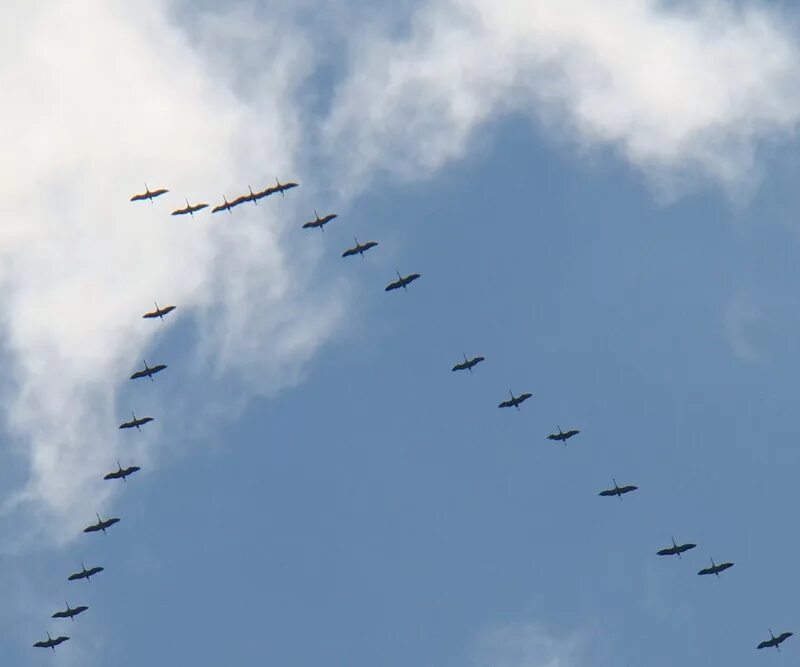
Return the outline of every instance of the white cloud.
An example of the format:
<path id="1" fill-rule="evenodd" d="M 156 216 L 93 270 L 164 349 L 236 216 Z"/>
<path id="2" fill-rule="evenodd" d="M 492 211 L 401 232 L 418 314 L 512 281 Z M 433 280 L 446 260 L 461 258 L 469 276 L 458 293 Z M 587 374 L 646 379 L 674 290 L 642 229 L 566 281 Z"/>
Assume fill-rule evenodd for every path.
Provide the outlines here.
<path id="1" fill-rule="evenodd" d="M 478 641 L 474 663 L 476 667 L 577 667 L 581 662 L 582 641 L 575 635 L 563 637 L 558 637 L 546 631 L 537 623 L 515 624 L 494 628 L 483 633 Z"/>
<path id="2" fill-rule="evenodd" d="M 669 9 L 654 0 L 432 0 L 416 15 L 409 33 L 397 39 L 368 33 L 356 39 L 351 55 L 351 75 L 340 91 L 325 134 L 334 147 L 346 142 L 357 149 L 354 169 L 359 177 L 378 167 L 406 176 L 425 175 L 463 154 L 488 121 L 497 114 L 520 113 L 539 118 L 546 130 L 581 147 L 608 145 L 662 186 L 701 174 L 733 190 L 753 173 L 757 142 L 793 132 L 800 114 L 800 61 L 795 38 L 777 11 L 754 7 L 739 9 L 718 1 L 693 3 L 691 9 Z"/>

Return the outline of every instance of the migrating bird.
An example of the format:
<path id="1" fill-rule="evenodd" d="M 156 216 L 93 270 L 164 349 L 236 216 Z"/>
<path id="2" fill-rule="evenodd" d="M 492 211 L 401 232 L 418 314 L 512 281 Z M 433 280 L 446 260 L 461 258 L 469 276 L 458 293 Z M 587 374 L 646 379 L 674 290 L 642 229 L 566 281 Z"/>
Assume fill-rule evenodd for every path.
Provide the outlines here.
<path id="1" fill-rule="evenodd" d="M 732 567 L 735 564 L 730 562 L 726 562 L 719 564 L 715 564 L 712 557 L 711 559 L 711 567 L 702 569 L 698 573 L 698 575 L 706 575 L 713 574 L 719 577 L 719 573 Z"/>
<path id="2" fill-rule="evenodd" d="M 250 196 L 245 196 L 245 201 L 253 201 L 257 206 L 257 200 L 279 192 L 284 196 L 285 190 L 288 190 L 298 186 L 298 183 L 290 182 L 283 184 L 276 178 L 276 186 L 267 187 L 264 189 L 254 193 L 249 186 Z"/>
<path id="3" fill-rule="evenodd" d="M 132 421 L 122 423 L 118 428 L 120 429 L 124 429 L 136 427 L 140 431 L 140 426 L 145 424 L 154 420 L 154 418 L 150 417 L 135 418 L 135 412 L 131 412 L 133 417 Z"/>
<path id="4" fill-rule="evenodd" d="M 82 561 L 81 564 L 82 568 L 81 572 L 71 574 L 68 578 L 69 582 L 70 581 L 85 579 L 90 582 L 90 577 L 104 571 L 104 567 L 98 566 L 91 567 L 87 570 Z"/>
<path id="5" fill-rule="evenodd" d="M 385 291 L 391 291 L 402 287 L 406 291 L 406 286 L 421 276 L 417 273 L 413 273 L 403 277 L 397 272 L 398 276 L 398 280 L 390 283 L 386 286 Z"/>
<path id="6" fill-rule="evenodd" d="M 104 520 L 100 519 L 99 514 L 97 514 L 98 522 L 87 527 L 83 529 L 83 532 L 88 533 L 94 532 L 101 531 L 105 534 L 107 528 L 121 520 L 118 518 L 111 518 Z"/>
<path id="7" fill-rule="evenodd" d="M 761 649 L 769 647 L 774 647 L 780 652 L 779 644 L 795 634 L 791 632 L 782 632 L 779 636 L 775 637 L 770 628 L 771 639 L 763 641 L 758 644 L 757 649 Z"/>
<path id="8" fill-rule="evenodd" d="M 162 308 L 158 306 L 157 302 L 154 302 L 155 306 L 155 310 L 147 312 L 141 317 L 145 319 L 150 319 L 158 317 L 163 321 L 163 316 L 173 311 L 177 307 L 173 305 L 169 305 Z"/>
<path id="9" fill-rule="evenodd" d="M 558 427 L 559 431 L 558 434 L 552 433 L 547 436 L 547 439 L 557 441 L 562 441 L 566 447 L 566 441 L 570 438 L 581 432 L 576 429 L 570 430 L 566 432 L 562 432 L 559 425 Z"/>
<path id="10" fill-rule="evenodd" d="M 378 243 L 373 241 L 369 241 L 361 245 L 355 237 L 355 247 L 350 248 L 346 249 L 342 256 L 345 257 L 352 256 L 356 254 L 360 254 L 363 258 L 364 252 L 378 245 Z"/>
<path id="11" fill-rule="evenodd" d="M 153 367 L 148 367 L 146 360 L 143 360 L 144 365 L 144 369 L 136 372 L 129 379 L 136 379 L 144 377 L 149 377 L 153 382 L 153 375 L 167 368 L 167 365 L 163 364 L 159 364 Z"/>
<path id="12" fill-rule="evenodd" d="M 140 470 L 141 468 L 137 466 L 133 466 L 127 467 L 123 469 L 118 460 L 118 470 L 106 474 L 103 479 L 108 480 L 113 479 L 117 479 L 121 478 L 126 482 L 126 477 Z"/>
<path id="13" fill-rule="evenodd" d="M 618 486 L 616 481 L 617 480 L 613 479 L 614 484 L 614 488 L 601 491 L 598 495 L 603 496 L 615 496 L 619 497 L 620 501 L 622 495 L 638 489 L 638 487 L 633 485 L 627 485 L 622 487 Z"/>
<path id="14" fill-rule="evenodd" d="M 295 182 L 288 182 L 282 185 L 279 181 L 276 176 L 276 187 L 267 188 L 267 195 L 272 194 L 275 192 L 280 192 L 284 196 L 285 191 L 293 188 L 298 187 L 299 184 Z"/>
<path id="15" fill-rule="evenodd" d="M 519 405 L 526 400 L 534 395 L 530 393 L 524 393 L 517 397 L 514 396 L 510 389 L 511 399 L 501 402 L 498 406 L 499 408 L 514 407 L 519 411 Z"/>
<path id="16" fill-rule="evenodd" d="M 324 232 L 324 225 L 329 223 L 334 219 L 338 217 L 337 214 L 328 214 L 320 218 L 315 208 L 314 210 L 315 214 L 315 220 L 306 222 L 302 225 L 302 229 L 319 228 Z"/>
<path id="17" fill-rule="evenodd" d="M 681 545 L 677 545 L 673 537 L 672 540 L 672 547 L 665 548 L 658 551 L 657 554 L 662 556 L 669 555 L 677 555 L 681 558 L 681 554 L 696 547 L 696 544 L 690 543 L 683 544 Z"/>
<path id="18" fill-rule="evenodd" d="M 188 213 L 193 217 L 193 213 L 208 207 L 208 203 L 201 203 L 194 205 L 190 205 L 186 197 L 186 207 L 174 210 L 170 215 L 184 215 Z"/>
<path id="19" fill-rule="evenodd" d="M 144 193 L 138 194 L 133 195 L 130 199 L 131 202 L 143 200 L 148 198 L 151 202 L 154 198 L 162 195 L 169 192 L 169 190 L 162 188 L 157 189 L 151 192 L 145 182 L 146 191 Z"/>
<path id="20" fill-rule="evenodd" d="M 45 641 L 39 641 L 33 644 L 33 647 L 37 647 L 50 648 L 55 652 L 55 646 L 56 646 L 70 639 L 66 636 L 60 636 L 54 639 L 50 636 L 49 632 L 47 633 L 48 639 Z"/>
<path id="21" fill-rule="evenodd" d="M 232 202 L 228 202 L 227 198 L 223 195 L 224 203 L 216 206 L 212 209 L 212 213 L 223 211 L 227 211 L 230 213 L 231 209 L 236 206 L 249 200 L 249 197 L 245 195 L 238 197 Z"/>
<path id="22" fill-rule="evenodd" d="M 472 374 L 472 368 L 486 359 L 482 356 L 477 356 L 470 359 L 469 360 L 464 352 L 464 362 L 457 364 L 453 366 L 452 371 L 467 370 Z"/>
<path id="23" fill-rule="evenodd" d="M 69 604 L 65 601 L 66 607 L 66 611 L 59 611 L 51 615 L 52 618 L 70 618 L 73 622 L 75 616 L 87 610 L 89 606 L 79 606 L 75 608 L 70 608 Z"/>

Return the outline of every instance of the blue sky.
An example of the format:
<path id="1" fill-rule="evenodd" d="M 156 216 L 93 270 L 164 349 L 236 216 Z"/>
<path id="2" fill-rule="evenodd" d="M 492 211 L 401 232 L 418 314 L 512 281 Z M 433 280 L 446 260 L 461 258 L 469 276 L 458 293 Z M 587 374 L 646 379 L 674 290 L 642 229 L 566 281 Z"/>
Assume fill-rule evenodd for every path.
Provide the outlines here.
<path id="1" fill-rule="evenodd" d="M 261 160 L 272 146 L 280 177 L 302 181 L 296 191 L 227 217 L 177 221 L 167 215 L 180 196 L 134 209 L 125 199 L 139 187 L 126 166 L 100 182 L 97 211 L 77 181 L 83 173 L 101 178 L 105 147 L 98 141 L 64 184 L 79 190 L 64 216 L 64 227 L 90 242 L 53 261 L 46 240 L 55 232 L 46 210 L 30 213 L 42 255 L 21 250 L 22 231 L 4 236 L 9 307 L 3 335 L 8 362 L 23 378 L 5 388 L 24 417 L 6 416 L 2 480 L 5 496 L 0 654 L 4 664 L 227 664 L 474 665 L 478 667 L 589 667 L 608 664 L 750 665 L 757 659 L 789 661 L 796 648 L 789 639 L 781 655 L 758 656 L 754 645 L 774 632 L 799 629 L 791 591 L 797 540 L 790 530 L 797 465 L 793 391 L 800 364 L 795 335 L 797 143 L 792 132 L 800 107 L 782 85 L 797 76 L 793 51 L 764 54 L 758 31 L 739 15 L 728 16 L 730 32 L 770 67 L 728 117 L 724 90 L 697 115 L 663 128 L 648 96 L 622 86 L 593 98 L 624 102 L 633 119 L 578 113 L 587 92 L 579 87 L 558 102 L 514 94 L 527 75 L 544 86 L 555 82 L 522 66 L 510 89 L 454 79 L 432 53 L 419 53 L 405 42 L 348 41 L 336 33 L 352 8 L 331 11 L 332 36 L 357 53 L 385 54 L 400 82 L 381 88 L 379 58 L 362 72 L 344 52 L 328 56 L 275 39 L 274 70 L 248 94 L 195 110 L 180 124 L 168 90 L 161 101 L 178 158 L 123 140 L 134 166 L 172 176 L 192 196 L 217 204 L 220 173 L 241 158 L 222 186 L 227 194 L 273 176 Z M 189 56 L 175 61 L 175 70 L 197 73 L 188 94 L 217 72 L 258 70 L 251 48 L 262 33 L 307 36 L 290 10 L 277 14 L 286 26 L 236 23 L 241 16 L 263 17 L 275 5 L 219 7 L 242 46 L 214 57 L 203 71 Z M 549 42 L 580 54 L 581 39 L 604 53 L 586 30 L 555 27 Z M 382 17 L 392 27 L 424 15 L 447 16 L 450 5 L 435 3 Z M 163 324 L 139 320 L 155 293 L 180 307 Z M 623 31 L 642 19 L 653 31 L 681 29 L 641 2 Z M 125 484 L 96 480 L 118 459 L 144 467 Z M 170 365 L 154 382 L 126 382 L 141 358 Z M 55 656 L 29 647 L 48 630 L 73 637 Z M 123 518 L 106 536 L 80 534 L 96 512 Z M 142 434 L 115 431 L 132 409 L 157 418 Z M 315 209 L 340 213 L 323 233 L 298 229 Z M 63 306 L 66 323 L 26 300 L 39 289 Z M 680 560 L 655 556 L 673 537 L 699 546 Z M 65 601 L 91 606 L 75 623 L 48 619 Z M 641 487 L 621 501 L 596 496 L 613 479 Z M 407 292 L 383 292 L 397 270 L 422 274 Z M 339 257 L 356 237 L 381 243 L 362 259 Z M 712 557 L 737 563 L 718 579 L 695 575 Z M 504 35 L 479 30 L 475 42 L 497 38 L 498 58 L 518 62 Z M 107 567 L 89 583 L 64 580 L 83 562 Z M 536 394 L 518 411 L 496 409 L 509 390 Z M 566 448 L 544 439 L 557 425 L 582 429 Z M 449 371 L 464 353 L 487 357 L 472 375 Z M 213 13 L 190 23 L 177 8 L 166 31 L 215 22 Z M 309 76 L 298 90 L 282 83 L 300 62 Z M 310 111 L 298 102 L 312 98 L 316 85 L 335 93 Z M 420 97 L 397 111 L 394 95 L 410 86 Z M 202 128 L 208 151 L 191 153 L 192 127 Z M 146 59 L 163 57 L 159 44 L 136 40 Z M 37 358 L 58 368 L 47 392 Z M 134 258 L 105 256 L 118 236 Z M 58 333 L 91 349 L 63 349 L 50 339 Z M 115 27 L 128 10 L 117 7 L 98 19 Z M 588 23 L 611 18 L 573 2 Z M 717 73 L 706 61 L 690 69 L 699 80 Z M 55 390 L 85 421 L 64 417 Z M 431 81 L 414 80 L 428 54 Z M 121 208 L 118 218 L 100 217 L 99 205 Z M 73 319 L 75 309 L 92 300 L 92 315 Z M 207 129 L 214 118 L 226 118 L 226 132 Z M 247 124 L 266 107 L 264 127 Z M 619 80 L 639 81 L 648 74 L 625 72 Z M 442 89 L 451 107 L 430 93 Z M 12 502 L 22 487 L 28 500 Z"/>

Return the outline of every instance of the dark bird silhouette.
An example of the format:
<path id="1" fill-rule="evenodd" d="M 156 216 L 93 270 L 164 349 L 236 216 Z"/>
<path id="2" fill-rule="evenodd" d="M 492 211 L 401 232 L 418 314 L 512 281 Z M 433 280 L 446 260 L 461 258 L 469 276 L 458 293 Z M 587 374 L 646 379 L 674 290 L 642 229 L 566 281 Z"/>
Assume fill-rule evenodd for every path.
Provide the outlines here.
<path id="1" fill-rule="evenodd" d="M 559 431 L 558 433 L 552 433 L 547 436 L 547 439 L 557 441 L 562 441 L 566 447 L 566 441 L 570 438 L 581 432 L 576 429 L 570 430 L 566 432 L 562 432 L 559 425 L 558 427 Z"/>
<path id="2" fill-rule="evenodd" d="M 405 291 L 407 285 L 420 277 L 420 274 L 414 273 L 408 275 L 403 278 L 398 271 L 398 280 L 390 283 L 386 286 L 385 291 L 390 291 L 398 289 L 402 287 Z"/>
<path id="3" fill-rule="evenodd" d="M 171 214 L 172 216 L 190 214 L 193 218 L 193 213 L 208 207 L 208 203 L 201 203 L 194 205 L 190 205 L 186 197 L 186 207 L 174 210 Z"/>
<path id="4" fill-rule="evenodd" d="M 255 204 L 260 199 L 271 195 L 279 191 L 284 196 L 285 191 L 296 187 L 300 184 L 293 182 L 289 182 L 282 184 L 276 177 L 276 186 L 267 187 L 262 190 L 254 192 L 250 188 L 250 195 L 247 199 L 247 201 L 253 201 Z"/>
<path id="5" fill-rule="evenodd" d="M 75 608 L 70 608 L 69 604 L 65 601 L 66 607 L 66 611 L 59 611 L 51 615 L 52 618 L 70 618 L 73 622 L 75 616 L 87 610 L 89 608 L 86 606 L 79 606 Z"/>
<path id="6" fill-rule="evenodd" d="M 719 577 L 719 573 L 732 567 L 733 567 L 734 563 L 729 562 L 725 562 L 720 564 L 715 564 L 713 558 L 711 560 L 711 567 L 702 569 L 698 573 L 698 575 L 706 575 L 713 574 Z"/>
<path id="7" fill-rule="evenodd" d="M 370 249 L 378 245 L 378 243 L 373 241 L 369 241 L 361 245 L 355 237 L 355 246 L 344 251 L 341 257 L 347 257 L 352 256 L 358 254 L 363 257 L 364 253 Z"/>
<path id="8" fill-rule="evenodd" d="M 222 211 L 226 211 L 230 213 L 232 208 L 248 200 L 248 196 L 242 196 L 237 198 L 232 202 L 228 202 L 227 198 L 223 195 L 224 203 L 216 206 L 212 209 L 212 213 L 214 213 Z"/>
<path id="9" fill-rule="evenodd" d="M 60 636 L 56 638 L 51 638 L 49 632 L 47 633 L 48 639 L 45 641 L 39 641 L 33 644 L 33 647 L 37 647 L 50 648 L 55 652 L 55 646 L 56 646 L 70 639 L 66 636 Z"/>
<path id="10" fill-rule="evenodd" d="M 598 495 L 603 496 L 617 496 L 621 501 L 621 495 L 637 490 L 639 487 L 632 485 L 621 486 L 623 487 L 618 486 L 616 481 L 617 480 L 613 479 L 614 484 L 614 488 L 601 491 Z"/>
<path id="11" fill-rule="evenodd" d="M 148 367 L 146 360 L 143 360 L 144 365 L 144 369 L 136 372 L 129 379 L 136 379 L 144 377 L 148 377 L 153 381 L 153 375 L 167 368 L 167 365 L 163 364 L 159 364 L 153 367 Z"/>
<path id="12" fill-rule="evenodd" d="M 763 641 L 758 644 L 757 649 L 761 649 L 771 647 L 775 647 L 779 652 L 780 650 L 779 645 L 784 641 L 790 637 L 793 636 L 793 632 L 782 632 L 779 636 L 775 637 L 770 628 L 771 639 Z"/>
<path id="13" fill-rule="evenodd" d="M 121 520 L 118 518 L 111 518 L 104 520 L 100 519 L 99 514 L 97 516 L 98 522 L 87 527 L 83 529 L 83 532 L 88 533 L 101 531 L 105 534 L 107 528 Z"/>
<path id="14" fill-rule="evenodd" d="M 513 393 L 510 390 L 511 399 L 501 402 L 498 406 L 499 408 L 514 407 L 519 411 L 519 405 L 526 400 L 532 397 L 534 395 L 530 393 L 524 393 L 519 396 L 515 397 Z"/>
<path id="15" fill-rule="evenodd" d="M 155 310 L 147 312 L 141 317 L 145 319 L 150 319 L 158 317 L 163 321 L 163 316 L 173 311 L 177 307 L 173 305 L 169 305 L 162 308 L 158 306 L 157 302 L 154 302 L 155 306 Z"/>
<path id="16" fill-rule="evenodd" d="M 92 567 L 87 570 L 82 562 L 81 564 L 82 568 L 81 572 L 71 574 L 67 579 L 71 581 L 83 579 L 90 581 L 91 576 L 93 576 L 103 571 L 105 567 L 97 566 Z"/>
<path id="17" fill-rule="evenodd" d="M 472 374 L 472 368 L 476 366 L 479 363 L 485 360 L 485 357 L 481 356 L 477 356 L 470 359 L 469 360 L 464 352 L 464 362 L 454 365 L 451 370 L 454 371 L 467 370 Z"/>
<path id="18" fill-rule="evenodd" d="M 680 559 L 682 553 L 695 548 L 697 544 L 689 543 L 684 544 L 680 545 L 677 545 L 673 537 L 672 540 L 672 547 L 665 548 L 658 551 L 657 554 L 662 556 L 669 555 L 678 555 Z"/>
<path id="19" fill-rule="evenodd" d="M 104 477 L 105 480 L 116 479 L 123 479 L 124 482 L 126 477 L 140 470 L 141 468 L 137 466 L 133 466 L 127 467 L 123 469 L 118 460 L 118 470 L 106 474 Z"/>
<path id="20" fill-rule="evenodd" d="M 130 199 L 131 202 L 143 200 L 148 199 L 152 202 L 153 199 L 166 193 L 170 191 L 169 190 L 162 188 L 157 189 L 151 192 L 145 182 L 146 191 L 144 193 L 138 194 L 133 195 Z"/>
<path id="21" fill-rule="evenodd" d="M 303 229 L 318 228 L 324 231 L 324 225 L 329 223 L 334 219 L 338 217 L 337 214 L 328 214 L 320 218 L 315 208 L 315 220 L 306 222 L 302 226 Z"/>
<path id="22" fill-rule="evenodd" d="M 136 418 L 134 413 L 132 412 L 133 420 L 128 422 L 124 422 L 117 428 L 122 429 L 126 429 L 134 427 L 141 431 L 140 426 L 145 424 L 154 420 L 152 417 L 148 417 Z"/>
<path id="23" fill-rule="evenodd" d="M 268 189 L 272 191 L 268 193 L 280 192 L 284 196 L 285 191 L 293 188 L 298 187 L 299 184 L 295 182 L 289 182 L 282 184 L 279 181 L 276 176 L 276 186 Z"/>

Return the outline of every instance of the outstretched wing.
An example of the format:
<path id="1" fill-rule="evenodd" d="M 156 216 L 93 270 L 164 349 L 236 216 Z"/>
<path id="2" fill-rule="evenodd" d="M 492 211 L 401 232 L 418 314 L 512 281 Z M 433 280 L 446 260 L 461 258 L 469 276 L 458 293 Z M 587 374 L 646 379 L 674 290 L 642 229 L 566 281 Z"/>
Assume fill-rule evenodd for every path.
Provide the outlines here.
<path id="1" fill-rule="evenodd" d="M 791 632 L 785 632 L 778 635 L 775 639 L 777 643 L 781 643 L 790 637 L 795 633 Z"/>
<path id="2" fill-rule="evenodd" d="M 318 224 L 317 221 L 307 221 L 309 222 L 305 222 L 302 226 L 302 230 L 303 229 L 313 228 L 319 226 L 319 222 Z"/>
<path id="3" fill-rule="evenodd" d="M 385 291 L 391 291 L 399 288 L 402 286 L 402 282 L 398 281 L 395 281 L 390 283 L 386 286 Z"/>
<path id="4" fill-rule="evenodd" d="M 150 195 L 151 199 L 162 195 L 169 192 L 169 190 L 164 188 L 160 188 L 154 191 L 151 191 Z"/>
<path id="5" fill-rule="evenodd" d="M 132 428 L 136 426 L 137 422 L 131 421 L 129 422 L 125 422 L 119 425 L 118 429 L 123 429 Z"/>
<path id="6" fill-rule="evenodd" d="M 103 479 L 107 480 L 112 479 L 116 479 L 123 476 L 123 472 L 119 470 L 108 473 L 108 474 L 105 475 Z"/>
<path id="7" fill-rule="evenodd" d="M 150 373 L 150 371 L 146 370 L 142 370 L 136 372 L 130 376 L 130 379 L 139 379 L 137 378 L 147 377 Z"/>
<path id="8" fill-rule="evenodd" d="M 532 395 L 531 393 L 524 393 L 517 397 L 517 402 L 518 404 L 523 402 L 533 396 Z"/>
<path id="9" fill-rule="evenodd" d="M 144 417 L 136 420 L 139 425 L 142 425 L 150 422 L 154 420 L 154 418 L 150 417 Z"/>
<path id="10" fill-rule="evenodd" d="M 603 496 L 613 496 L 617 494 L 617 489 L 607 489 L 607 490 L 600 491 L 598 495 Z"/>
<path id="11" fill-rule="evenodd" d="M 623 493 L 622 494 L 637 490 L 638 488 L 637 486 L 633 485 L 628 485 L 619 488 L 619 493 Z"/>
<path id="12" fill-rule="evenodd" d="M 201 210 L 209 206 L 205 203 L 201 203 L 199 204 L 188 207 L 188 210 L 193 213 L 194 212 Z"/>
<path id="13" fill-rule="evenodd" d="M 46 640 L 44 641 L 39 641 L 33 644 L 33 647 L 38 647 L 51 648 L 52 644 L 51 645 L 52 640 Z"/>
<path id="14" fill-rule="evenodd" d="M 87 576 L 93 576 L 98 573 L 103 572 L 104 568 L 100 566 L 95 566 L 86 571 Z"/>
<path id="15" fill-rule="evenodd" d="M 767 641 L 763 641 L 758 644 L 757 649 L 761 649 L 774 646 L 773 640 L 769 640 Z"/>
<path id="16" fill-rule="evenodd" d="M 574 436 L 578 434 L 580 431 L 576 429 L 573 430 L 569 430 L 563 434 L 565 438 L 569 438 Z"/>
<path id="17" fill-rule="evenodd" d="M 420 277 L 420 274 L 416 273 L 412 273 L 414 274 L 411 274 L 405 278 L 406 284 L 408 284 L 412 282 Z"/>
<path id="18" fill-rule="evenodd" d="M 60 611 L 53 614 L 52 614 L 51 618 L 66 618 L 70 616 L 71 612 L 67 611 Z"/>
<path id="19" fill-rule="evenodd" d="M 98 524 L 94 524 L 87 527 L 83 529 L 83 532 L 87 533 L 96 532 L 102 530 L 102 526 L 99 522 Z"/>
<path id="20" fill-rule="evenodd" d="M 662 549 L 657 552 L 657 555 L 673 555 L 677 553 L 678 553 L 674 547 L 670 547 L 668 548 Z"/>
<path id="21" fill-rule="evenodd" d="M 730 568 L 733 567 L 734 563 L 728 562 L 720 564 L 717 565 L 717 572 L 721 572 Z"/>
<path id="22" fill-rule="evenodd" d="M 125 475 L 129 475 L 138 471 L 141 469 L 139 466 L 131 466 L 127 468 L 126 468 L 122 471 Z"/>
<path id="23" fill-rule="evenodd" d="M 212 213 L 214 213 L 227 210 L 232 207 L 232 204 L 227 202 L 220 205 L 218 205 L 213 208 L 212 209 Z"/>
<path id="24" fill-rule="evenodd" d="M 717 570 L 714 568 L 708 567 L 710 568 L 705 568 L 700 570 L 697 575 L 708 575 L 712 574 Z"/>
<path id="25" fill-rule="evenodd" d="M 282 184 L 278 187 L 275 188 L 275 191 L 279 191 L 278 190 L 282 191 L 282 192 L 293 188 L 298 187 L 299 184 L 294 182 L 288 182 L 283 184 Z"/>
<path id="26" fill-rule="evenodd" d="M 681 553 L 685 552 L 692 549 L 696 547 L 696 544 L 691 543 L 687 543 L 679 546 L 678 548 Z"/>
<path id="27" fill-rule="evenodd" d="M 190 212 L 190 207 L 188 206 L 183 208 L 182 208 L 172 211 L 171 215 L 175 216 L 178 215 L 182 215 L 186 214 Z"/>
<path id="28" fill-rule="evenodd" d="M 515 405 L 515 401 L 509 400 L 505 400 L 498 405 L 499 408 L 513 407 Z"/>
<path id="29" fill-rule="evenodd" d="M 142 194 L 137 194 L 133 195 L 130 199 L 131 202 L 138 201 L 149 198 L 149 195 L 146 193 L 140 193 Z"/>
<path id="30" fill-rule="evenodd" d="M 68 580 L 72 581 L 73 580 L 77 580 L 85 577 L 85 575 L 82 571 L 78 573 L 74 573 L 68 576 Z"/>

